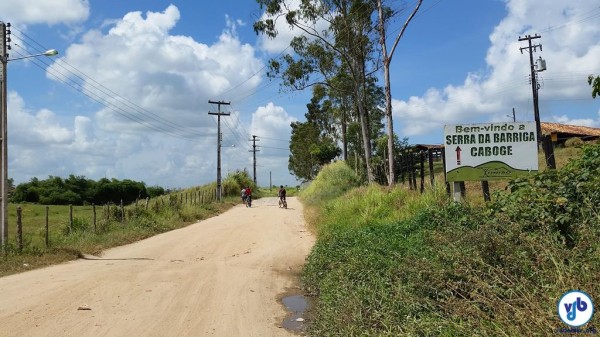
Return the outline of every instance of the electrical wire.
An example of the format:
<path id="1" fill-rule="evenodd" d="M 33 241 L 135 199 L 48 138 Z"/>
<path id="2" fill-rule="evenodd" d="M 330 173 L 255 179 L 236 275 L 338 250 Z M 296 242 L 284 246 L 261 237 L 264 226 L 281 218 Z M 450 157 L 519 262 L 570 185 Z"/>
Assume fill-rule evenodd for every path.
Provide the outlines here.
<path id="1" fill-rule="evenodd" d="M 83 94 L 94 101 L 104 106 L 110 110 L 134 122 L 159 132 L 175 137 L 193 141 L 197 140 L 197 130 L 177 124 L 143 108 L 106 87 L 62 59 L 54 63 L 59 68 L 58 70 L 46 62 L 36 58 L 31 59 L 33 64 L 47 72 L 49 76 Z M 41 53 L 43 46 L 32 38 L 17 28 L 13 26 L 12 29 L 17 32 L 17 36 L 24 44 Z M 14 45 L 26 53 L 28 51 L 20 45 L 16 44 Z M 20 55 L 25 55 L 24 53 L 13 50 Z M 82 83 L 87 84 L 87 89 L 84 89 Z M 34 43 L 40 47 L 33 46 Z"/>

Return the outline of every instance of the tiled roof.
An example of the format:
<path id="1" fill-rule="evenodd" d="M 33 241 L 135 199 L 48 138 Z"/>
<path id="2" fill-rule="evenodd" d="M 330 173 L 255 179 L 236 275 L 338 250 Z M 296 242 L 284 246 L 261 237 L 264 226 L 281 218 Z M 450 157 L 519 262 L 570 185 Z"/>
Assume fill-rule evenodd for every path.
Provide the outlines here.
<path id="1" fill-rule="evenodd" d="M 588 136 L 600 136 L 600 128 L 595 128 L 583 126 L 568 125 L 564 124 L 554 123 L 541 122 L 542 134 L 559 133 L 564 133 L 577 135 Z"/>

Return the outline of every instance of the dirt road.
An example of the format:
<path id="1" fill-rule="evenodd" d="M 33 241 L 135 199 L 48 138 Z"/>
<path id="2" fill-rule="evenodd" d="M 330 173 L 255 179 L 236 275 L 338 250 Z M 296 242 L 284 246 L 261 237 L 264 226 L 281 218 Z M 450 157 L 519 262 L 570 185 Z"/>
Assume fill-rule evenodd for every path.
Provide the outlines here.
<path id="1" fill-rule="evenodd" d="M 41 336 L 129 336 L 222 336 L 226 337 L 249 336 L 294 336 L 280 326 L 287 313 L 279 300 L 284 293 L 294 287 L 305 257 L 314 243 L 314 239 L 304 226 L 301 204 L 294 198 L 289 198 L 287 210 L 278 208 L 276 198 L 264 198 L 255 201 L 251 209 L 239 205 L 221 215 L 181 229 L 159 235 L 137 243 L 108 250 L 100 257 L 91 257 L 48 268 L 0 278 L 0 336 L 30 337 Z"/>

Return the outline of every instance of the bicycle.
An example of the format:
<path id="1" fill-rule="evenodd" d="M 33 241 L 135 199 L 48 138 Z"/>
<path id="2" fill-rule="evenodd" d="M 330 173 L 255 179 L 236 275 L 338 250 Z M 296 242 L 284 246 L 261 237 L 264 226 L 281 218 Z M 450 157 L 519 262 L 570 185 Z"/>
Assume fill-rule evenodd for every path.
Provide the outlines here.
<path id="1" fill-rule="evenodd" d="M 282 208 L 287 209 L 287 202 L 285 198 L 284 197 L 280 197 L 279 200 L 279 207 Z"/>
<path id="2" fill-rule="evenodd" d="M 252 201 L 252 196 L 250 195 L 248 196 L 246 196 L 246 207 L 251 207 Z"/>

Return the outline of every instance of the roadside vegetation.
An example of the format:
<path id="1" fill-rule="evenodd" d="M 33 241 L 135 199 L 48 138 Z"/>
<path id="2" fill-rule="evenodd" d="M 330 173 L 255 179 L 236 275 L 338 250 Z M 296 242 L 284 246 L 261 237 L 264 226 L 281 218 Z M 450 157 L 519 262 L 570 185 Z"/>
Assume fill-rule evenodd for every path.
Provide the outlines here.
<path id="1" fill-rule="evenodd" d="M 342 161 L 324 167 L 312 184 L 299 195 L 306 206 L 307 219 L 317 234 L 317 241 L 303 272 L 303 287 L 308 294 L 316 297 L 308 334 L 316 336 L 546 336 L 565 326 L 558 317 L 556 307 L 558 300 L 568 290 L 579 289 L 593 295 L 600 292 L 600 145 L 589 145 L 560 169 L 543 171 L 530 178 L 511 181 L 493 194 L 491 203 L 476 202 L 454 203 L 447 195 L 442 183 L 423 194 L 400 187 L 388 188 L 375 185 L 359 186 L 357 177 Z M 597 314 L 588 326 L 598 326 Z"/>
<path id="2" fill-rule="evenodd" d="M 145 200 L 139 200 L 123 207 L 113 204 L 96 206 L 96 227 L 93 221 L 93 209 L 91 205 L 73 207 L 72 223 L 70 223 L 69 206 L 59 205 L 48 206 L 49 243 L 46 247 L 46 206 L 34 203 L 9 204 L 9 241 L 0 252 L 0 277 L 32 269 L 46 266 L 90 255 L 100 255 L 103 250 L 137 241 L 161 233 L 176 229 L 219 214 L 240 202 L 240 193 L 242 186 L 251 186 L 255 190 L 254 197 L 259 198 L 263 192 L 254 188 L 252 180 L 246 171 L 237 171 L 228 175 L 222 182 L 223 194 L 223 202 L 215 202 L 216 183 L 179 191 L 149 199 L 147 205 Z M 17 243 L 16 216 L 17 206 L 22 209 L 23 244 L 21 249 Z M 115 200 L 119 200 L 119 194 L 115 192 L 112 196 Z"/>

